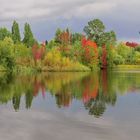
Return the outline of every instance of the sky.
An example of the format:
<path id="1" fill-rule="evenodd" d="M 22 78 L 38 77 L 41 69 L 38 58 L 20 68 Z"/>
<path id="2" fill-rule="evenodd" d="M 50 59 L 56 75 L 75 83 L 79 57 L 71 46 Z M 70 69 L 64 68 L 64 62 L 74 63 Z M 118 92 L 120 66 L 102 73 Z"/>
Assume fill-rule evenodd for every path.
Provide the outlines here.
<path id="1" fill-rule="evenodd" d="M 31 24 L 32 30 L 35 36 L 39 41 L 48 40 L 54 37 L 55 32 L 58 27 L 63 29 L 69 27 L 72 32 L 78 32 L 83 33 L 83 28 L 87 25 L 88 21 L 98 18 L 104 23 L 106 27 L 106 31 L 114 30 L 116 32 L 118 40 L 133 41 L 140 42 L 140 33 L 139 35 L 140 27 L 140 20 L 139 16 L 140 6 L 140 0 L 0 0 L 1 5 L 0 12 L 0 27 L 7 27 L 10 31 L 12 24 L 13 20 L 17 20 L 19 23 L 21 31 L 21 35 L 23 33 L 24 23 L 27 22 Z"/>

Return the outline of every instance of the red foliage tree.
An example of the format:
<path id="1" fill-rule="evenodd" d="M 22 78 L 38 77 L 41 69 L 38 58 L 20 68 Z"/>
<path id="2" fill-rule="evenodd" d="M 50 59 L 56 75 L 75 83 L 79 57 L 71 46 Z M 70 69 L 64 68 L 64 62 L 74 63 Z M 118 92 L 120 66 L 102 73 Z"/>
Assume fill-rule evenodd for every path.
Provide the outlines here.
<path id="1" fill-rule="evenodd" d="M 65 30 L 67 31 L 63 31 L 59 36 L 59 40 L 61 44 L 65 46 L 71 44 L 72 38 L 72 36 L 70 32 L 68 31 L 70 30 Z"/>
<path id="2" fill-rule="evenodd" d="M 37 44 L 34 44 L 32 48 L 32 52 L 35 63 L 36 65 L 37 60 L 39 60 L 43 58 L 45 54 L 45 49 L 46 51 L 45 47 L 45 44 L 43 43 L 40 48 L 39 48 Z"/>
<path id="3" fill-rule="evenodd" d="M 136 48 L 139 44 L 135 42 L 126 42 L 126 46 L 133 47 L 131 48 Z"/>
<path id="4" fill-rule="evenodd" d="M 88 63 L 93 63 L 91 64 L 97 65 L 98 63 L 98 51 L 96 43 L 90 40 L 87 40 L 84 36 L 82 39 L 82 46 L 84 50 L 84 56 L 86 60 Z"/>

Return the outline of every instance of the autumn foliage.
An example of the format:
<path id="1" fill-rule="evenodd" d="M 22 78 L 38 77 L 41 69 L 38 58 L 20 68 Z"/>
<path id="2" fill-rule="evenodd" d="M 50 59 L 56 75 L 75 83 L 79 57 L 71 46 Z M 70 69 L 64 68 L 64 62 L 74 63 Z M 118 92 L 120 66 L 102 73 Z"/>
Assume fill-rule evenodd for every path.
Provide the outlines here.
<path id="1" fill-rule="evenodd" d="M 37 78 L 36 76 L 33 84 L 33 96 L 37 97 L 36 96 L 41 92 L 38 91 L 41 91 L 43 99 L 44 98 L 45 98 L 46 91 L 45 86 L 43 82 L 37 79 Z"/>
<path id="2" fill-rule="evenodd" d="M 126 46 L 133 47 L 131 48 L 136 48 L 139 44 L 135 42 L 126 42 Z"/>
<path id="3" fill-rule="evenodd" d="M 84 37 L 83 36 L 82 42 L 82 46 L 84 50 L 84 55 L 86 62 L 92 65 L 97 65 L 98 63 L 98 49 L 96 43 L 92 41 L 87 39 Z"/>
<path id="4" fill-rule="evenodd" d="M 84 103 L 86 103 L 90 101 L 90 99 L 96 99 L 96 98 L 98 95 L 99 85 L 98 81 L 92 81 L 92 80 L 88 83 L 92 83 L 91 84 L 95 82 L 94 86 L 92 89 L 90 84 L 87 84 L 86 83 L 85 88 L 82 94 L 82 99 Z"/>
<path id="5" fill-rule="evenodd" d="M 58 38 L 59 38 L 60 43 L 65 46 L 66 45 L 67 45 L 71 44 L 72 36 L 70 32 L 66 30 L 67 31 L 64 31 L 60 34 Z"/>
<path id="6" fill-rule="evenodd" d="M 35 43 L 32 48 L 32 52 L 35 63 L 38 61 L 36 60 L 40 60 L 44 57 L 45 53 L 45 49 L 46 51 L 45 46 L 45 44 L 44 43 L 40 46 L 42 47 L 38 47 L 37 43 L 36 45 Z"/>

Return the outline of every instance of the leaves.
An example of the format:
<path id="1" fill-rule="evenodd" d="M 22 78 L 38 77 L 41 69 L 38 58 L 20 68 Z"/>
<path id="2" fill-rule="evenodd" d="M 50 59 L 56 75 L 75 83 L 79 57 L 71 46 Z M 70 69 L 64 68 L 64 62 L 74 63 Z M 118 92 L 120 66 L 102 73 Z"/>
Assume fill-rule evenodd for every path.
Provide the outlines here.
<path id="1" fill-rule="evenodd" d="M 24 28 L 24 36 L 23 43 L 28 47 L 32 47 L 35 43 L 36 41 L 35 40 L 32 32 L 29 24 L 27 23 L 25 23 Z"/>
<path id="2" fill-rule="evenodd" d="M 17 22 L 15 21 L 13 22 L 12 31 L 12 38 L 14 42 L 15 43 L 19 43 L 21 40 L 20 31 L 19 30 L 19 26 Z"/>

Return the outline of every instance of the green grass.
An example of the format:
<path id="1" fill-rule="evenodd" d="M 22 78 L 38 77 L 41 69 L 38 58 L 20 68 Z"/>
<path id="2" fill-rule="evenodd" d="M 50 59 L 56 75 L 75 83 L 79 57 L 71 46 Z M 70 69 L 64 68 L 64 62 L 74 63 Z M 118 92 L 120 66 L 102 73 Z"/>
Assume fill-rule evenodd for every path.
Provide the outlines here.
<path id="1" fill-rule="evenodd" d="M 140 65 L 118 65 L 113 68 L 113 69 L 118 70 L 140 70 Z"/>

